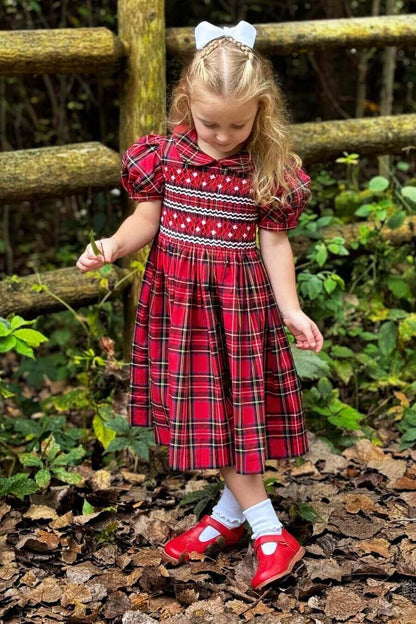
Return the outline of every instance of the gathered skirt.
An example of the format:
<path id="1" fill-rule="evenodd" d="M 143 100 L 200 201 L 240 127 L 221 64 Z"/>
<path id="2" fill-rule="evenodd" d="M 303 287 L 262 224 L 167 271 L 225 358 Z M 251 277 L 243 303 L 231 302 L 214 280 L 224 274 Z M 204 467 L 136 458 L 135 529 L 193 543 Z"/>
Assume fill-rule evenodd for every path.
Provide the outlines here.
<path id="1" fill-rule="evenodd" d="M 132 426 L 152 427 L 156 444 L 169 446 L 169 467 L 174 470 L 195 470 L 234 466 L 238 474 L 258 474 L 264 472 L 266 459 L 288 458 L 303 455 L 308 449 L 300 380 L 267 272 L 258 248 L 234 250 L 173 241 L 159 231 L 152 244 L 144 271 L 133 338 L 130 386 L 129 419 Z"/>

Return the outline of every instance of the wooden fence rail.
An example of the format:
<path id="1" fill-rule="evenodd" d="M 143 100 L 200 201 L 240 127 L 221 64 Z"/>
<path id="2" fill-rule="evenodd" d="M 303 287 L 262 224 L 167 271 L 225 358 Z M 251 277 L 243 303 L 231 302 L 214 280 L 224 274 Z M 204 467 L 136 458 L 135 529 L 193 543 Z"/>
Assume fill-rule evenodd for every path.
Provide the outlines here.
<path id="1" fill-rule="evenodd" d="M 3 280 L 0 284 L 0 316 L 4 317 L 12 312 L 22 315 L 27 319 L 34 318 L 40 314 L 48 312 L 64 310 L 65 306 L 59 299 L 63 300 L 73 308 L 78 308 L 82 306 L 100 302 L 108 293 L 108 289 L 102 286 L 96 276 L 90 274 L 80 275 L 76 268 L 66 268 L 45 272 L 37 276 L 33 275 L 19 278 L 18 282 L 11 280 Z M 390 242 L 394 245 L 401 245 L 408 242 L 416 236 L 416 216 L 408 216 L 400 227 L 392 230 L 386 225 L 381 230 L 381 238 Z M 375 223 L 359 221 L 352 223 L 328 226 L 322 230 L 324 238 L 329 239 L 334 236 L 342 236 L 345 240 L 345 245 L 348 249 L 354 239 L 355 241 L 364 222 L 370 230 L 379 226 Z M 109 299 L 116 299 L 125 288 L 131 287 L 133 277 L 129 271 L 113 265 L 112 270 L 108 278 L 108 288 L 112 291 Z M 293 252 L 296 258 L 305 258 L 309 251 L 311 242 L 310 238 L 298 234 L 291 242 Z M 47 286 L 49 291 L 39 293 L 33 290 L 32 286 L 40 283 Z M 360 248 L 352 253 L 360 253 Z"/>
<path id="2" fill-rule="evenodd" d="M 123 40 L 106 27 L 88 28 L 11 31 L 0 31 L 0 74 L 9 76 L 39 73 L 96 73 L 113 71 L 130 54 L 131 48 L 128 41 Z M 286 55 L 298 52 L 312 51 L 323 48 L 352 47 L 356 48 L 383 47 L 391 45 L 410 46 L 415 45 L 416 29 L 416 15 L 404 15 L 293 22 L 261 24 L 256 24 L 257 33 L 256 46 L 261 52 L 271 55 Z M 166 28 L 166 52 L 173 56 L 186 56 L 191 54 L 194 49 L 193 28 Z"/>
<path id="3" fill-rule="evenodd" d="M 269 55 L 287 55 L 296 52 L 303 52 L 326 48 L 353 48 L 383 47 L 393 45 L 404 47 L 415 45 L 416 35 L 416 15 L 407 15 L 335 19 L 329 20 L 315 20 L 295 22 L 257 24 L 256 47 L 259 51 Z M 179 56 L 192 54 L 194 47 L 193 28 L 189 27 L 167 29 L 166 44 L 167 53 L 173 56 Z"/>
<path id="4" fill-rule="evenodd" d="M 163 0 L 118 0 L 118 36 L 105 28 L 60 29 L 10 32 L 0 30 L 0 75 L 11 76 L 39 73 L 96 73 L 118 71 L 124 74 L 120 83 L 120 153 L 140 136 L 149 132 L 164 133 L 166 109 L 165 54 L 187 57 L 194 50 L 193 28 L 165 28 Z M 62 146 L 14 151 L 0 154 L 0 199 L 8 203 L 113 188 L 119 185 L 120 169 L 120 154 L 98 142 L 89 142 Z M 256 48 L 268 55 L 283 55 L 336 47 L 357 48 L 395 46 L 405 47 L 416 44 L 416 15 L 402 15 L 257 25 Z M 333 159 L 345 151 L 376 155 L 401 152 L 415 147 L 416 114 L 293 125 L 291 129 L 296 147 L 306 164 Z M 15 284 L 7 279 L 0 283 L 0 315 L 16 312 L 32 317 L 44 312 L 64 308 L 50 293 L 34 293 L 31 286 L 38 281 L 36 276 L 29 276 Z M 41 283 L 50 284 L 50 291 L 68 301 L 72 307 L 94 302 L 104 295 L 97 280 L 88 275 L 80 276 L 76 269 L 63 269 L 41 274 Z M 116 296 L 129 282 L 129 296 L 125 298 L 125 356 L 129 357 L 131 335 L 140 283 L 136 275 L 133 280 L 127 278 L 111 296 Z M 110 284 L 118 283 L 127 270 L 114 267 Z M 308 240 L 296 240 L 294 252 L 302 254 Z M 403 236 L 413 236 L 414 223 L 409 217 Z M 126 216 L 136 204 L 123 196 Z M 143 262 L 147 252 L 143 248 L 134 256 Z M 343 227 L 343 235 L 347 235 L 354 224 Z M 132 258 L 125 260 L 126 267 Z"/>
<path id="5" fill-rule="evenodd" d="M 0 187 L 0 199 L 9 203 L 57 196 L 61 197 L 77 193 L 110 189 L 119 187 L 120 177 L 120 155 L 115 151 L 98 142 L 90 142 L 61 146 L 12 151 L 0 154 L 0 170 L 2 174 L 2 183 Z M 416 114 L 371 117 L 369 118 L 295 124 L 290 127 L 296 150 L 304 160 L 305 165 L 330 161 L 341 155 L 343 151 L 353 151 L 365 155 L 377 155 L 397 153 L 416 146 Z"/>

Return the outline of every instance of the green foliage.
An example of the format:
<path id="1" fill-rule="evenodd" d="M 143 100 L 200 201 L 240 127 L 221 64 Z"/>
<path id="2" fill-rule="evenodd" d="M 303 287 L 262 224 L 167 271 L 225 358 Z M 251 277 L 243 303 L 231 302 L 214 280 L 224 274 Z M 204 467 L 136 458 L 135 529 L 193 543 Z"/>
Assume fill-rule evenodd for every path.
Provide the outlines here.
<path id="1" fill-rule="evenodd" d="M 200 490 L 195 491 L 188 494 L 179 502 L 178 507 L 190 504 L 195 504 L 193 511 L 198 520 L 206 513 L 209 513 L 221 494 L 224 486 L 221 482 L 211 484 L 207 484 Z"/>
<path id="2" fill-rule="evenodd" d="M 19 456 L 19 460 L 22 465 L 26 467 L 35 469 L 34 479 L 39 488 L 43 489 L 48 486 L 52 478 L 71 484 L 76 485 L 83 482 L 83 478 L 80 473 L 70 472 L 66 469 L 80 462 L 86 453 L 85 449 L 80 445 L 72 449 L 67 453 L 63 452 L 60 446 L 55 440 L 53 434 L 45 440 L 41 442 L 40 447 L 30 453 L 23 453 Z"/>
<path id="3" fill-rule="evenodd" d="M 31 452 L 18 453 L 19 464 L 23 467 L 29 469 L 28 472 L 20 472 L 8 477 L 0 478 L 0 499 L 11 494 L 23 500 L 25 496 L 48 487 L 52 479 L 74 485 L 80 485 L 83 481 L 82 475 L 76 472 L 68 471 L 67 468 L 79 463 L 85 454 L 85 450 L 80 446 L 73 448 L 69 453 L 64 453 L 52 434 Z"/>
<path id="4" fill-rule="evenodd" d="M 401 451 L 410 447 L 414 447 L 416 444 L 416 405 L 411 407 L 406 407 L 404 410 L 404 415 L 398 426 L 400 431 L 404 434 L 401 437 L 398 450 Z"/>
<path id="5" fill-rule="evenodd" d="M 298 501 L 290 507 L 289 512 L 289 517 L 292 519 L 299 517 L 309 522 L 314 523 L 318 521 L 321 522 L 325 522 L 324 518 L 317 512 L 311 504 L 304 501 Z"/>
<path id="6" fill-rule="evenodd" d="M 35 330 L 24 327 L 33 324 L 37 321 L 27 321 L 18 315 L 14 315 L 6 319 L 0 316 L 0 354 L 13 351 L 17 353 L 30 358 L 34 358 L 33 347 L 37 347 L 47 339 L 43 334 Z M 10 398 L 15 395 L 8 388 L 4 386 L 3 382 L 0 378 L 0 395 L 4 398 Z"/>
<path id="7" fill-rule="evenodd" d="M 140 460 L 149 461 L 149 447 L 154 445 L 153 433 L 151 429 L 140 427 L 131 427 L 125 418 L 116 414 L 113 418 L 106 417 L 104 424 L 105 428 L 114 431 L 116 435 L 108 443 L 105 447 L 104 454 L 118 452 L 126 450 L 137 456 Z M 103 414 L 103 410 L 101 410 L 101 417 Z"/>

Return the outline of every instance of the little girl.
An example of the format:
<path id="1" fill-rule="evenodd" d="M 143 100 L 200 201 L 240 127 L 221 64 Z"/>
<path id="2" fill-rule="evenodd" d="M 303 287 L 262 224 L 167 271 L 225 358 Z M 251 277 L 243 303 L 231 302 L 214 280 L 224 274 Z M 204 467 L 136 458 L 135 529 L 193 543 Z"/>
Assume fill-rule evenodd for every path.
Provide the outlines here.
<path id="1" fill-rule="evenodd" d="M 287 118 L 282 94 L 275 81 L 271 63 L 253 50 L 256 28 L 245 22 L 222 30 L 204 21 L 195 28 L 196 51 L 173 92 L 168 121 L 172 134 L 166 136 L 150 134 L 139 138 L 122 156 L 121 184 L 132 199 L 138 202 L 135 212 L 124 221 L 114 236 L 97 241 L 103 255 L 95 256 L 89 244 L 76 264 L 81 271 L 90 271 L 139 249 L 153 240 L 144 273 L 133 340 L 129 416 L 132 426 L 153 427 L 156 443 L 169 446 L 169 466 L 175 470 L 219 469 L 225 482 L 223 494 L 210 515 L 205 515 L 197 525 L 163 545 L 164 559 L 176 564 L 188 560 L 191 552 L 205 553 L 212 543 L 224 548 L 235 544 L 243 537 L 245 520 L 251 526 L 258 567 L 250 585 L 256 590 L 290 572 L 305 550 L 282 525 L 265 490 L 262 476 L 267 458 L 292 458 L 308 451 L 300 383 L 283 323 L 290 329 L 298 348 L 320 350 L 324 340 L 316 324 L 302 311 L 296 294 L 294 261 L 286 230 L 294 228 L 309 196 L 310 177 L 301 169 L 301 158 L 290 150 Z M 255 242 L 258 226 L 260 250 Z"/>

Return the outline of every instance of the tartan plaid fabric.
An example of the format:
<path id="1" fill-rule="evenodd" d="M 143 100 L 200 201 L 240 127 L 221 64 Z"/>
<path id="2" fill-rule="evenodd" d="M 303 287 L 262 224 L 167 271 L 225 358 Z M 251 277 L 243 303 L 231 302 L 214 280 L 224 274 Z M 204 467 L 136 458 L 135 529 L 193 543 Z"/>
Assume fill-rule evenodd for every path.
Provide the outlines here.
<path id="1" fill-rule="evenodd" d="M 300 382 L 275 298 L 256 240 L 256 226 L 276 230 L 294 228 L 309 195 L 309 177 L 302 170 L 294 184 L 290 206 L 258 207 L 250 197 L 250 176 L 252 165 L 247 151 L 243 150 L 232 157 L 216 160 L 199 150 L 194 129 L 168 136 L 147 135 L 138 139 L 122 156 L 122 186 L 134 200 L 163 199 L 160 227 L 150 249 L 144 273 L 138 306 L 132 352 L 129 416 L 131 425 L 153 427 L 156 443 L 169 446 L 169 464 L 172 470 L 197 470 L 234 465 L 239 474 L 264 473 L 266 458 L 288 458 L 304 454 L 308 449 Z"/>

